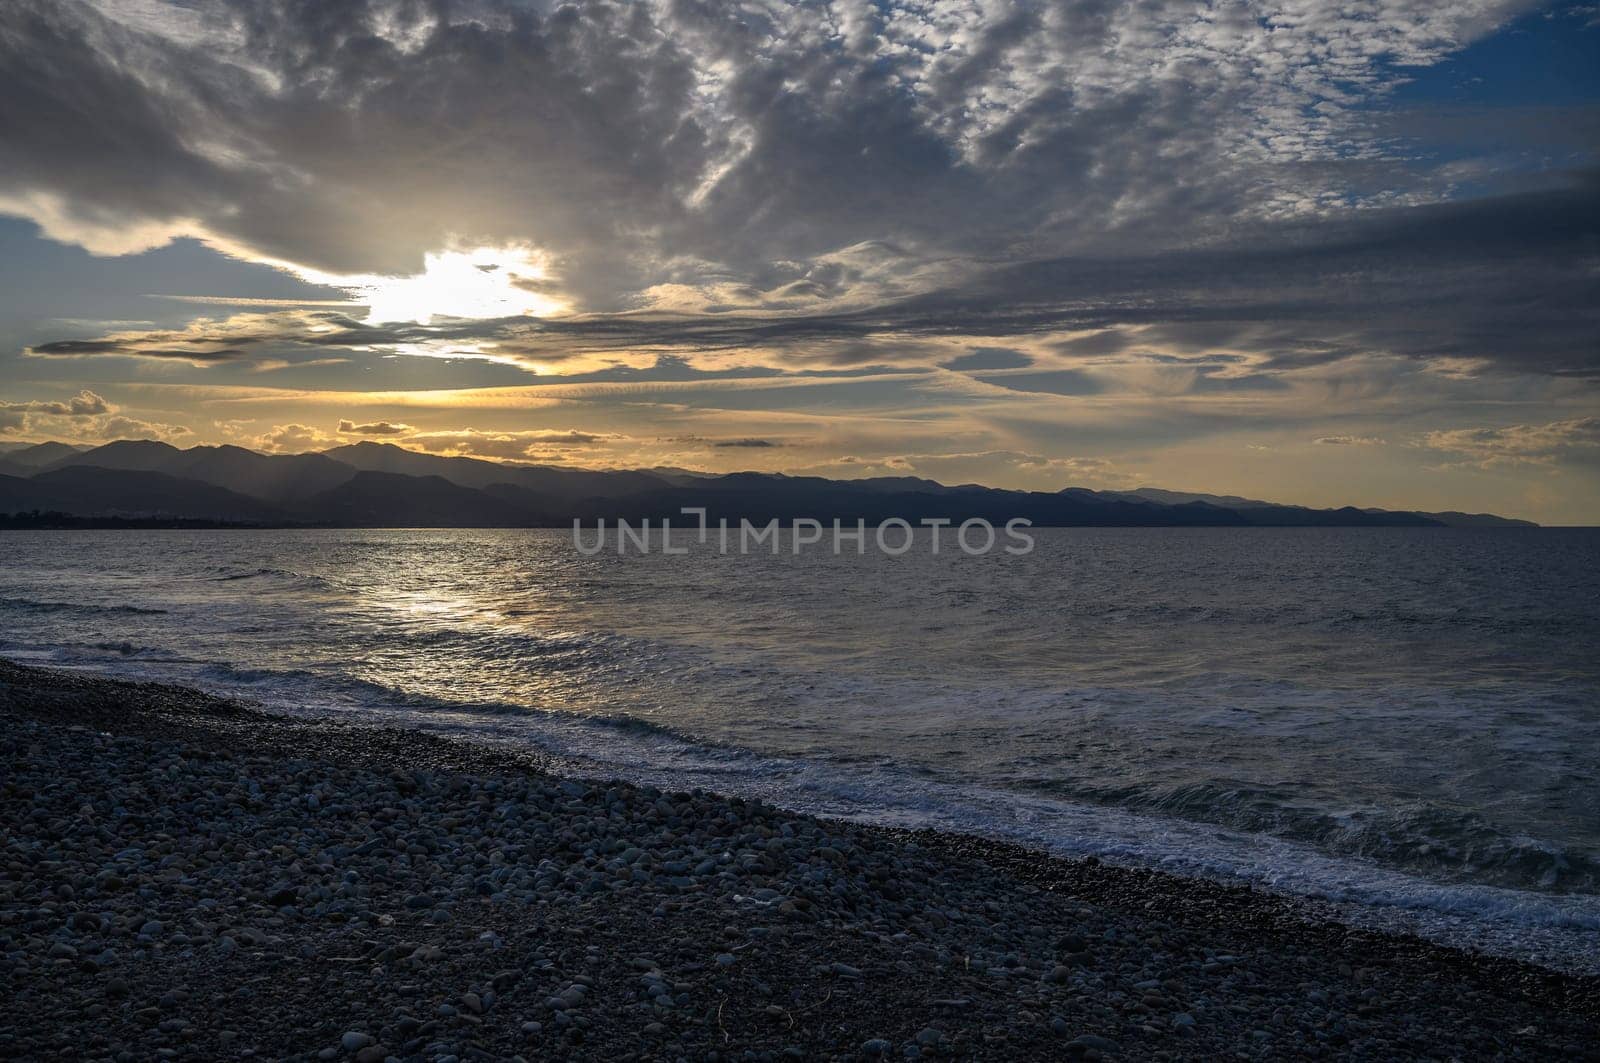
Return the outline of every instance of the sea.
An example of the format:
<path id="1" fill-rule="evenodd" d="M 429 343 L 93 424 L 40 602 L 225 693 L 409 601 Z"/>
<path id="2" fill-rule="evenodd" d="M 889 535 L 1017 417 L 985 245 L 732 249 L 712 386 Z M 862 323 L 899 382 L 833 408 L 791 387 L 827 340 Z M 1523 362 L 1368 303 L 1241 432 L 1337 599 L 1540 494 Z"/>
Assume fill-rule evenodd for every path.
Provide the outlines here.
<path id="1" fill-rule="evenodd" d="M 0 533 L 0 655 L 16 661 L 187 684 L 295 714 L 396 725 L 537 749 L 565 772 L 760 797 L 789 809 L 879 824 L 972 833 L 1049 852 L 1232 882 L 1293 896 L 1315 913 L 1568 969 L 1600 972 L 1600 529 L 1034 529 L 1032 552 L 965 554 L 947 528 L 935 553 L 930 530 L 901 556 L 815 548 L 739 554 L 684 534 L 677 553 L 580 553 L 569 530 L 323 530 L 17 531 Z"/>

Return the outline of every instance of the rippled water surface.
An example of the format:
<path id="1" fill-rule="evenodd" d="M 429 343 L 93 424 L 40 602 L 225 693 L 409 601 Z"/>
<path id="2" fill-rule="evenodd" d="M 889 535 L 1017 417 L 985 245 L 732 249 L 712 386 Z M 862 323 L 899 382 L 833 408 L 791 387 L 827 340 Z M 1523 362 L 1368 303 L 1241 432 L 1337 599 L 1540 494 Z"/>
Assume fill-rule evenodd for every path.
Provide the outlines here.
<path id="1" fill-rule="evenodd" d="M 540 531 L 17 532 L 0 534 L 0 654 L 192 683 L 304 712 L 361 714 L 540 746 L 583 770 L 750 793 L 829 814 L 978 831 L 1052 848 L 1233 877 L 1420 920 L 1439 933 L 1571 957 L 1600 954 L 1600 533 L 1586 530 L 1289 529 L 1067 529 L 1039 531 L 1032 555 L 965 556 L 948 537 L 936 556 L 922 543 L 906 556 L 720 555 L 691 543 L 688 556 L 578 556 L 567 533 Z"/>

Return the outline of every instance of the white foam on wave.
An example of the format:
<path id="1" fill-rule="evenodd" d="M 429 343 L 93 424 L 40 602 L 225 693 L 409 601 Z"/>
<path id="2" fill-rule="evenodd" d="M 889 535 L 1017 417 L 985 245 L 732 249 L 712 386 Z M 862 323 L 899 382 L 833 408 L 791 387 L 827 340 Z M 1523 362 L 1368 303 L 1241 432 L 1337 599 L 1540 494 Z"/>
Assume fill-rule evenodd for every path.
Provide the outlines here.
<path id="1" fill-rule="evenodd" d="M 1290 841 L 1179 820 L 993 788 L 955 784 L 914 775 L 887 765 L 842 764 L 819 759 L 771 756 L 695 742 L 661 728 L 561 713 L 492 714 L 434 709 L 422 713 L 375 706 L 352 706 L 350 714 L 367 722 L 394 724 L 398 713 L 409 726 L 456 737 L 536 747 L 566 763 L 578 775 L 625 780 L 678 790 L 698 788 L 763 800 L 791 811 L 889 827 L 934 829 L 1010 842 L 1066 858 L 1095 857 L 1116 864 L 1153 868 L 1174 874 L 1250 885 L 1309 901 L 1313 912 L 1370 929 L 1412 934 L 1442 943 L 1583 973 L 1600 973 L 1600 896 L 1551 894 L 1468 883 L 1442 883 L 1356 859 L 1329 855 Z M 288 701 L 273 707 L 309 715 L 325 714 Z"/>
<path id="2" fill-rule="evenodd" d="M 664 728 L 628 718 L 600 719 L 562 712 L 496 711 L 386 698 L 376 684 L 326 685 L 311 673 L 208 668 L 174 676 L 169 663 L 122 658 L 71 663 L 111 674 L 183 682 L 224 695 L 243 696 L 284 714 L 322 719 L 332 715 L 361 723 L 406 726 L 460 738 L 538 748 L 577 774 L 646 783 L 668 789 L 704 789 L 766 801 L 793 811 L 891 827 L 935 829 L 1011 842 L 1062 857 L 1094 856 L 1105 861 L 1263 888 L 1307 901 L 1315 912 L 1358 926 L 1402 933 L 1567 970 L 1600 974 L 1600 896 L 1552 894 L 1460 882 L 1439 882 L 1356 858 L 1331 855 L 1294 841 L 1122 809 L 999 788 L 943 781 L 880 762 L 765 755 L 731 747 L 703 744 Z M 47 651 L 7 649 L 5 656 L 46 663 Z"/>

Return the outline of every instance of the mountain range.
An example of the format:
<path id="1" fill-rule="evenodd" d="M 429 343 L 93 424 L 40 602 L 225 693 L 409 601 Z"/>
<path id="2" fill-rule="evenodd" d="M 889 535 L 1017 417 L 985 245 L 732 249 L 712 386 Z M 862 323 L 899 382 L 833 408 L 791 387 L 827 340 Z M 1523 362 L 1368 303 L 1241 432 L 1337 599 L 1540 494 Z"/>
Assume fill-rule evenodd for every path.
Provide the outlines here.
<path id="1" fill-rule="evenodd" d="M 847 480 L 750 472 L 716 475 L 676 469 L 591 470 L 441 456 L 367 441 L 308 454 L 264 454 L 232 445 L 179 448 L 152 440 L 122 440 L 89 449 L 56 442 L 0 448 L 0 515 L 43 514 L 93 521 L 162 520 L 265 526 L 412 527 L 569 527 L 573 520 L 683 521 L 682 507 L 705 507 L 709 519 L 857 521 L 985 518 L 998 525 L 1022 517 L 1039 526 L 1534 526 L 1527 522 L 1487 514 L 1435 513 L 1355 508 L 1315 509 L 1242 498 L 1142 488 L 1130 491 L 1095 491 L 1077 487 L 1050 493 L 1006 490 L 972 484 L 953 486 L 911 476 Z"/>

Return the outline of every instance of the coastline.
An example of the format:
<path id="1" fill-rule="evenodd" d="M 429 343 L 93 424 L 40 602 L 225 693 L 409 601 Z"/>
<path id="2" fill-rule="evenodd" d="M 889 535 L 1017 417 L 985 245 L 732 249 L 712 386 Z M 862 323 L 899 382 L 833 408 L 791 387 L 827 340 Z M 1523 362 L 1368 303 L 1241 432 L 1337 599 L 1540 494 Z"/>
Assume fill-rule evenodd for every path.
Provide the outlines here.
<path id="1" fill-rule="evenodd" d="M 0 1051 L 12 1059 L 66 1053 L 88 1058 L 745 1058 L 1600 1058 L 1590 1035 L 1600 1011 L 1600 980 L 1311 918 L 1288 899 L 1258 891 L 1044 854 L 976 838 L 823 821 L 735 798 L 559 778 L 532 755 L 409 731 L 279 717 L 193 690 L 0 663 L 0 708 L 9 778 L 0 788 L 7 848 L 0 883 L 0 950 L 10 1014 L 0 1022 Z"/>

